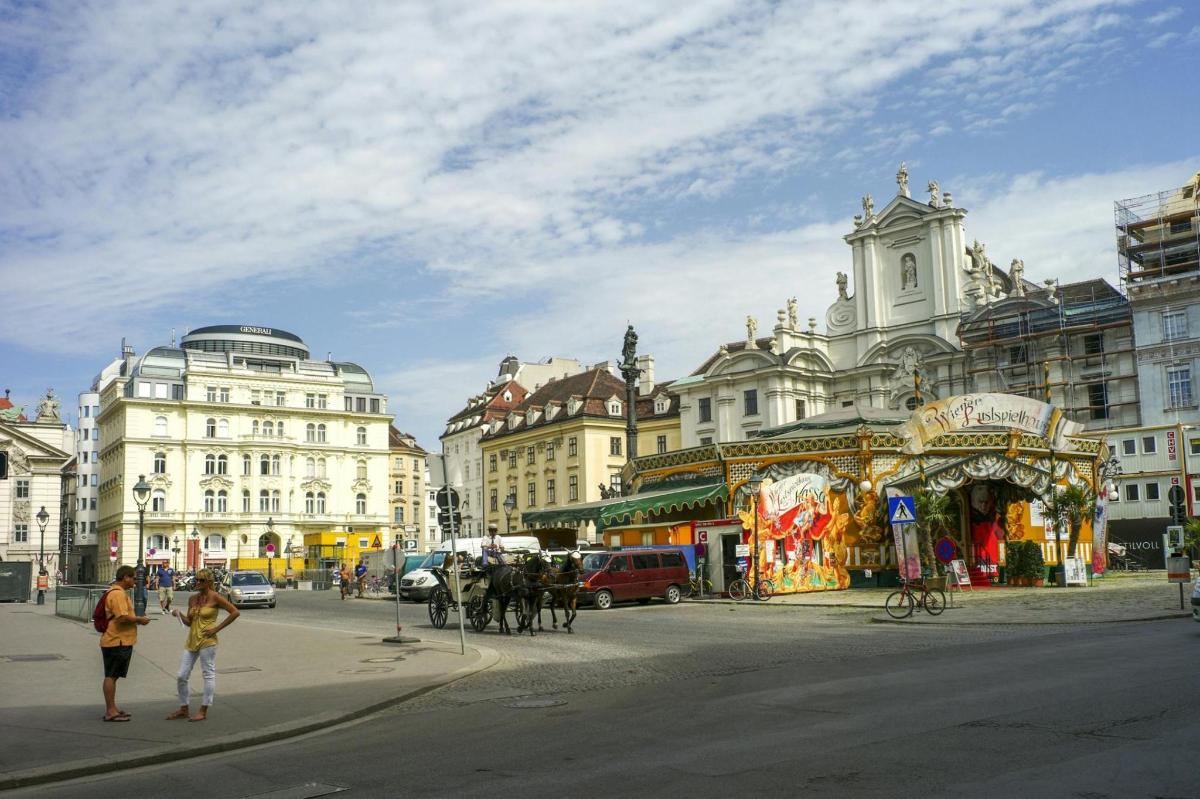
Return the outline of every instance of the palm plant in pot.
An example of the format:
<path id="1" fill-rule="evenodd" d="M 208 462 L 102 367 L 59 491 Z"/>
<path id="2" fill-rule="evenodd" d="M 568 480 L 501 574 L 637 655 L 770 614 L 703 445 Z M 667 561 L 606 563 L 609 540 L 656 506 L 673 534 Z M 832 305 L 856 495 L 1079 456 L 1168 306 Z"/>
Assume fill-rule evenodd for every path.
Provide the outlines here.
<path id="1" fill-rule="evenodd" d="M 914 502 L 923 564 L 932 574 L 937 574 L 938 562 L 934 554 L 933 543 L 934 537 L 943 535 L 952 528 L 957 519 L 956 507 L 948 494 L 939 494 L 924 488 L 914 493 Z"/>
<path id="2" fill-rule="evenodd" d="M 1093 518 L 1095 503 L 1095 494 L 1087 486 L 1067 485 L 1051 491 L 1044 501 L 1046 519 L 1052 522 L 1057 530 L 1067 530 L 1069 544 L 1066 557 L 1074 557 L 1084 521 Z"/>

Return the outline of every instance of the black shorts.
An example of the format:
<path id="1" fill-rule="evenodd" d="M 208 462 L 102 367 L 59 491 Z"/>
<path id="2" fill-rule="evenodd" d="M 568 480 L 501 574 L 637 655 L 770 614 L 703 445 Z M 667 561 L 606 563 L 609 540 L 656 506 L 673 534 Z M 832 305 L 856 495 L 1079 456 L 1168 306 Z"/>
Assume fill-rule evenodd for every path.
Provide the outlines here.
<path id="1" fill-rule="evenodd" d="M 104 666 L 104 677 L 109 678 L 126 678 L 132 656 L 133 646 L 125 646 L 101 647 Z"/>

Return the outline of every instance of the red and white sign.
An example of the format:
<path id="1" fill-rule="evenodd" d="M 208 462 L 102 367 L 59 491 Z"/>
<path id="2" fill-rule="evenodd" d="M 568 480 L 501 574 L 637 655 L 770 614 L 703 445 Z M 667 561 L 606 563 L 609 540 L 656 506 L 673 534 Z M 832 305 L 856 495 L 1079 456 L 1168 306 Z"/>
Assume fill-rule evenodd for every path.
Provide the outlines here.
<path id="1" fill-rule="evenodd" d="M 265 548 L 267 558 L 273 558 L 275 555 L 275 548 L 273 543 L 268 543 Z"/>
<path id="2" fill-rule="evenodd" d="M 1168 460 L 1173 462 L 1177 460 L 1176 431 L 1172 430 L 1168 430 L 1166 434 Z"/>
<path id="3" fill-rule="evenodd" d="M 1180 483 L 1180 478 L 1177 476 L 1175 476 L 1170 478 L 1170 485 L 1179 485 Z"/>
<path id="4" fill-rule="evenodd" d="M 112 531 L 110 534 L 110 562 L 116 562 L 118 557 L 118 540 L 116 531 Z"/>

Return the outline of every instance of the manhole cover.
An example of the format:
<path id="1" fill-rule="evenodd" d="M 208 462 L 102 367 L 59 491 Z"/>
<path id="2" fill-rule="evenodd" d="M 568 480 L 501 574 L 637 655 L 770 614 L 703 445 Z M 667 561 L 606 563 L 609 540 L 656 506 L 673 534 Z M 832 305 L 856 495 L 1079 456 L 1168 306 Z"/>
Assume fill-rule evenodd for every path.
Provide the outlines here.
<path id="1" fill-rule="evenodd" d="M 404 656 L 393 656 L 389 657 L 374 657 L 359 661 L 365 663 L 386 663 L 399 662 L 404 660 Z"/>
<path id="2" fill-rule="evenodd" d="M 245 666 L 241 667 L 232 667 L 216 670 L 216 674 L 231 674 L 253 672 L 258 672 L 262 670 L 257 667 L 249 666 Z"/>
<path id="3" fill-rule="evenodd" d="M 534 709 L 558 706 L 566 704 L 566 700 L 549 698 L 532 698 L 515 701 L 511 703 L 507 703 L 505 707 L 517 709 Z"/>
<path id="4" fill-rule="evenodd" d="M 4 655 L 0 657 L 11 662 L 26 662 L 49 661 L 61 660 L 66 659 L 60 654 L 27 654 L 25 655 Z"/>
<path id="5" fill-rule="evenodd" d="M 388 673 L 394 671 L 394 669 L 387 667 L 366 667 L 364 668 L 339 670 L 338 673 L 345 674 L 369 674 Z"/>

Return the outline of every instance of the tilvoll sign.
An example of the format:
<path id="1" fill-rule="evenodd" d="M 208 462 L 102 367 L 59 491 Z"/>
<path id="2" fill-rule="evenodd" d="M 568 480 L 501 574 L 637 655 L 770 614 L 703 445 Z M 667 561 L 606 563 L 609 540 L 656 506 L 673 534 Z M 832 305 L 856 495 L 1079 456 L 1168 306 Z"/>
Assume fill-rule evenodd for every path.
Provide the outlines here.
<path id="1" fill-rule="evenodd" d="M 888 497 L 888 515 L 890 524 L 910 524 L 916 522 L 915 505 L 914 500 L 912 496 L 901 495 Z"/>

